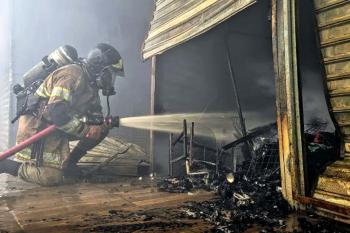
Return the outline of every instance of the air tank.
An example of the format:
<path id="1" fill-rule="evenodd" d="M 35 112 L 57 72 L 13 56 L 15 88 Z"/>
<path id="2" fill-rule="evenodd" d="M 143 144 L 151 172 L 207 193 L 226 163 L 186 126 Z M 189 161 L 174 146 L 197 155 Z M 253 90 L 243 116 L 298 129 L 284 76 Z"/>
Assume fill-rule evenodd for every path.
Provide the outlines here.
<path id="1" fill-rule="evenodd" d="M 25 88 L 29 86 L 33 83 L 37 81 L 45 79 L 49 74 L 58 68 L 68 64 L 70 64 L 78 61 L 78 55 L 77 50 L 73 47 L 69 45 L 65 45 L 59 47 L 47 56 L 43 57 L 43 59 L 23 75 L 23 80 Z"/>

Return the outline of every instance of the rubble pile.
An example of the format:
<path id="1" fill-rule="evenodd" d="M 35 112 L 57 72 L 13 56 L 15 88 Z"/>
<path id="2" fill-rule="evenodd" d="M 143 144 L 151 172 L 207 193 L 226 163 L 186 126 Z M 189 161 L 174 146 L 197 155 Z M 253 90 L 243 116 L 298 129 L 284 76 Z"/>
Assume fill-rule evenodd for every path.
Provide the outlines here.
<path id="1" fill-rule="evenodd" d="M 184 193 L 199 189 L 210 190 L 210 185 L 206 184 L 205 179 L 194 178 L 188 177 L 184 177 L 182 178 L 168 178 L 160 179 L 157 184 L 158 190 L 161 191 L 173 193 Z"/>
<path id="2" fill-rule="evenodd" d="M 278 144 L 276 133 L 272 130 L 271 134 L 254 138 L 253 158 L 243 163 L 235 174 L 221 165 L 218 175 L 213 171 L 208 171 L 208 176 L 187 176 L 180 178 L 169 178 L 161 179 L 158 183 L 158 189 L 162 191 L 184 193 L 193 191 L 199 189 L 203 189 L 216 192 L 219 197 L 209 201 L 201 202 L 188 202 L 182 209 L 182 217 L 192 219 L 201 219 L 210 223 L 213 227 L 212 232 L 243 232 L 248 229 L 255 228 L 260 230 L 260 232 L 287 232 L 288 220 L 291 216 L 297 219 L 297 226 L 293 228 L 292 232 L 326 232 L 345 232 L 343 231 L 334 229 L 334 222 L 329 220 L 318 217 L 298 217 L 299 215 L 295 213 L 284 199 L 282 195 L 280 184 L 280 177 L 278 153 Z M 329 161 L 328 157 L 323 155 L 334 155 L 334 135 L 329 133 L 318 132 L 313 134 L 306 134 L 308 149 L 308 161 L 316 168 L 323 167 L 317 163 L 324 164 L 323 160 Z M 229 179 L 227 174 L 234 175 Z"/>
<path id="3" fill-rule="evenodd" d="M 272 232 L 273 227 L 281 227 L 285 226 L 285 218 L 291 213 L 291 209 L 288 204 L 283 198 L 281 192 L 278 181 L 271 181 L 260 178 L 252 180 L 246 178 L 232 184 L 222 184 L 217 188 L 221 198 L 200 203 L 192 202 L 186 204 L 183 209 L 184 213 L 190 218 L 200 218 L 210 222 L 215 226 L 215 232 L 242 232 L 247 229 L 256 225 L 267 227 L 268 232 Z"/>
<path id="4" fill-rule="evenodd" d="M 192 191 L 198 189 L 203 189 L 216 192 L 220 197 L 213 200 L 200 203 L 192 202 L 186 204 L 182 209 L 185 216 L 194 219 L 203 219 L 215 227 L 214 232 L 241 232 L 255 225 L 257 225 L 269 228 L 269 232 L 274 227 L 281 227 L 285 226 L 285 218 L 291 213 L 291 209 L 288 204 L 283 198 L 281 194 L 278 155 L 278 147 L 277 140 L 273 140 L 273 137 L 264 138 L 260 136 L 259 140 L 255 140 L 254 158 L 242 164 L 236 173 L 233 174 L 230 170 L 221 166 L 217 175 L 214 171 L 209 171 L 208 176 L 187 176 L 180 178 L 169 178 L 163 179 L 158 182 L 158 189 L 162 191 L 183 193 Z"/>
<path id="5" fill-rule="evenodd" d="M 236 178 L 234 182 L 230 183 L 225 180 L 216 179 L 209 185 L 203 185 L 207 190 L 211 190 L 218 193 L 217 198 L 208 201 L 200 202 L 188 202 L 180 209 L 181 213 L 176 216 L 177 219 L 201 219 L 209 223 L 212 227 L 211 232 L 220 232 L 227 233 L 244 232 L 255 228 L 254 232 L 269 232 L 317 233 L 321 232 L 326 233 L 336 233 L 347 232 L 341 224 L 328 219 L 322 218 L 313 214 L 298 213 L 294 212 L 282 196 L 280 184 L 280 180 L 275 178 L 279 175 L 273 177 L 263 176 L 250 179 L 244 175 Z M 170 192 L 188 192 L 195 190 L 199 181 L 192 178 L 187 178 L 179 179 L 171 178 L 159 183 Z M 195 184 L 190 182 L 196 180 Z"/>
<path id="6" fill-rule="evenodd" d="M 208 168 L 206 176 L 194 176 L 188 175 L 181 178 L 172 178 L 161 179 L 158 183 L 158 189 L 162 191 L 183 193 L 192 192 L 197 189 L 203 189 L 216 192 L 220 198 L 200 203 L 194 202 L 187 203 L 182 209 L 184 217 L 192 219 L 202 219 L 214 226 L 213 232 L 243 232 L 249 228 L 263 229 L 262 232 L 287 232 L 287 220 L 292 216 L 297 219 L 297 229 L 293 229 L 294 232 L 342 232 L 335 230 L 332 221 L 318 217 L 312 222 L 310 217 L 302 218 L 294 212 L 282 196 L 280 176 L 279 150 L 276 124 L 270 124 L 255 129 L 246 136 L 223 146 L 217 158 L 215 171 Z M 305 132 L 309 184 L 313 187 L 318 176 L 329 162 L 336 159 L 338 144 L 335 133 L 324 132 L 325 128 L 323 124 L 315 122 Z M 233 169 L 225 167 L 222 151 L 229 150 L 244 142 L 248 142 L 250 153 L 246 154 L 245 161 Z"/>

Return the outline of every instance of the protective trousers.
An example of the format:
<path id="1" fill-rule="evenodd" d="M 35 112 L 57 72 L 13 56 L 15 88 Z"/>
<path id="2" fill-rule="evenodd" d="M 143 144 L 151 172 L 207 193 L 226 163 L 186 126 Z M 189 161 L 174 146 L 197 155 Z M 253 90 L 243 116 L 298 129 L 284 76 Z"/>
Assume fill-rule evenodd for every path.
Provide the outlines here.
<path id="1" fill-rule="evenodd" d="M 35 166 L 35 163 L 25 162 L 20 167 L 18 171 L 18 176 L 25 181 L 41 185 L 42 186 L 55 186 L 75 182 L 79 179 L 76 177 L 72 177 L 71 174 L 67 174 L 65 169 L 61 169 L 53 167 L 44 166 L 40 167 Z M 78 142 L 77 146 L 73 149 L 67 161 L 65 161 L 70 168 L 78 169 L 78 167 L 74 166 L 79 160 L 82 157 L 90 150 L 96 146 L 107 136 L 108 132 L 104 132 L 98 140 L 86 139 L 82 139 Z"/>

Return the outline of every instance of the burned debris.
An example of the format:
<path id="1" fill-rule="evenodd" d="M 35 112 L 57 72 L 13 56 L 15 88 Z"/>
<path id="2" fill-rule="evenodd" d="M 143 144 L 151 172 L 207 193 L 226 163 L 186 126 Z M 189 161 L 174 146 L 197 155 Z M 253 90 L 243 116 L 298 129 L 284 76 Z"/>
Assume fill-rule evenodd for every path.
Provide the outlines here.
<path id="1" fill-rule="evenodd" d="M 285 223 L 285 218 L 291 213 L 291 209 L 286 201 L 282 197 L 279 178 L 271 176 L 260 176 L 249 178 L 245 175 L 240 175 L 236 174 L 235 180 L 231 183 L 228 177 L 216 177 L 211 182 L 206 184 L 202 179 L 187 178 L 179 179 L 172 178 L 163 180 L 159 185 L 159 189 L 172 192 L 191 192 L 198 188 L 202 188 L 216 192 L 219 196 L 219 198 L 209 201 L 199 203 L 195 202 L 187 203 L 183 208 L 185 215 L 190 218 L 200 218 L 210 222 L 215 228 L 215 232 L 242 232 L 246 229 L 251 227 L 256 224 L 262 226 L 279 227 L 283 227 Z"/>
<path id="2" fill-rule="evenodd" d="M 201 203 L 197 203 L 191 202 L 184 206 L 185 213 L 190 217 L 201 218 L 212 223 L 216 232 L 242 232 L 247 229 L 256 225 L 270 229 L 274 227 L 283 227 L 285 224 L 285 218 L 290 214 L 291 210 L 288 204 L 283 198 L 279 188 L 275 182 L 266 183 L 266 180 L 250 180 L 246 179 L 236 183 L 232 186 L 229 193 L 226 188 L 219 191 L 224 199 L 217 199 Z M 228 194 L 231 194 L 230 199 Z M 222 194 L 224 190 L 225 195 Z M 273 232 L 269 230 L 268 232 Z"/>
<path id="3" fill-rule="evenodd" d="M 308 180 L 310 184 L 310 188 L 314 189 L 317 183 L 317 178 L 324 170 L 327 165 L 339 159 L 340 152 L 338 148 L 340 148 L 340 142 L 337 138 L 336 133 L 326 132 L 327 123 L 317 118 L 313 118 L 306 126 L 305 133 L 306 149 L 308 168 Z"/>
<path id="4" fill-rule="evenodd" d="M 195 163 L 188 163 L 187 149 L 193 152 L 193 131 L 191 130 L 191 141 L 187 143 L 185 126 L 177 142 L 184 136 L 183 147 L 185 156 L 176 161 L 185 160 L 186 171 L 191 171 L 184 176 L 163 178 L 158 181 L 157 186 L 160 191 L 183 193 L 191 193 L 202 189 L 215 192 L 219 196 L 212 200 L 201 202 L 188 202 L 180 209 L 185 217 L 191 219 L 202 219 L 210 223 L 213 227 L 212 232 L 242 232 L 255 226 L 263 232 L 286 232 L 287 220 L 292 214 L 292 209 L 282 196 L 282 192 L 279 167 L 279 161 L 278 144 L 276 124 L 270 124 L 255 129 L 245 136 L 224 146 L 217 151 L 214 161 L 202 162 L 201 164 L 211 164 L 206 166 L 200 166 L 201 170 L 194 171 Z M 319 127 L 318 130 L 306 132 L 309 148 L 316 148 L 318 154 L 320 149 L 326 154 L 333 150 L 334 140 L 333 135 L 322 131 Z M 248 144 L 253 156 L 236 167 L 235 171 L 224 164 L 224 159 L 226 151 L 241 144 Z M 298 218 L 300 232 L 317 232 L 313 229 L 323 229 L 323 232 L 333 232 L 328 220 L 318 220 L 313 223 L 309 222 L 308 218 Z M 191 161 L 196 161 L 194 153 L 190 153 Z"/>
<path id="5" fill-rule="evenodd" d="M 189 218 L 200 218 L 208 221 L 215 226 L 215 231 L 220 232 L 241 232 L 255 224 L 266 226 L 283 226 L 285 217 L 291 212 L 291 209 L 283 198 L 281 193 L 279 173 L 277 141 L 276 136 L 275 123 L 267 126 L 256 129 L 246 136 L 224 146 L 217 151 L 215 160 L 211 161 L 215 166 L 205 166 L 206 175 L 202 170 L 195 172 L 190 167 L 185 170 L 192 171 L 181 178 L 174 178 L 174 177 L 162 179 L 158 182 L 158 189 L 162 191 L 173 192 L 191 192 L 195 190 L 202 189 L 216 192 L 220 197 L 213 200 L 200 203 L 192 202 L 186 204 L 183 208 L 184 214 Z M 234 171 L 226 166 L 223 162 L 226 155 L 226 151 L 243 143 L 246 144 L 251 143 L 253 155 L 252 159 L 244 162 Z M 184 153 L 186 156 L 186 149 L 189 146 L 184 145 Z M 186 135 L 186 127 L 181 135 Z M 190 151 L 193 144 L 194 143 L 189 143 Z M 193 133 L 191 133 L 191 142 L 193 139 Z M 265 139 L 264 135 L 268 135 Z"/>

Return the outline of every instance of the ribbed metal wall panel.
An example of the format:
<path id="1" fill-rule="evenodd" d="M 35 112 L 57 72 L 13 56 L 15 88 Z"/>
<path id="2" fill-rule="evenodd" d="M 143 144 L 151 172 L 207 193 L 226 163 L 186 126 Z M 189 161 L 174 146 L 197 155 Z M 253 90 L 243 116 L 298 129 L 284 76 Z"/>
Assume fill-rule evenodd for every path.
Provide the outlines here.
<path id="1" fill-rule="evenodd" d="M 10 108 L 10 93 L 9 82 L 5 74 L 1 79 L 0 84 L 0 91 L 1 89 L 0 96 L 0 130 L 0 151 L 3 151 L 9 148 L 9 136 L 10 128 L 9 130 L 10 124 L 9 116 Z"/>
<path id="2" fill-rule="evenodd" d="M 0 15 L 0 36 L 1 34 L 0 43 L 0 55 L 1 53 L 0 62 L 0 152 L 5 150 L 9 147 L 9 143 L 10 119 L 9 121 L 10 113 L 10 92 L 11 62 L 10 64 L 11 56 L 11 39 L 10 14 L 10 10 L 11 0 L 6 0 L 1 2 Z"/>
<path id="3" fill-rule="evenodd" d="M 201 34 L 205 32 L 256 2 L 256 0 L 157 0 L 153 18 L 153 19 L 146 39 L 143 46 L 143 58 L 146 59 L 154 55 L 160 54 L 169 49 Z"/>
<path id="4" fill-rule="evenodd" d="M 320 48 L 322 53 L 325 72 L 325 80 L 327 84 L 328 92 L 327 94 L 330 101 L 330 109 L 341 132 L 344 151 L 344 159 L 335 162 L 327 167 L 323 174 L 319 176 L 317 186 L 314 195 L 314 197 L 328 202 L 350 208 L 350 0 L 314 0 L 320 41 Z M 350 216 L 341 216 L 341 220 L 350 223 Z"/>

